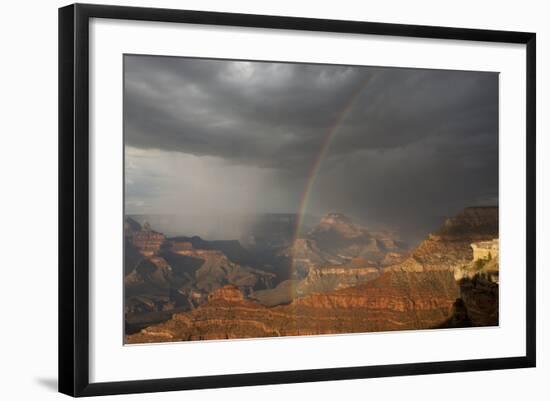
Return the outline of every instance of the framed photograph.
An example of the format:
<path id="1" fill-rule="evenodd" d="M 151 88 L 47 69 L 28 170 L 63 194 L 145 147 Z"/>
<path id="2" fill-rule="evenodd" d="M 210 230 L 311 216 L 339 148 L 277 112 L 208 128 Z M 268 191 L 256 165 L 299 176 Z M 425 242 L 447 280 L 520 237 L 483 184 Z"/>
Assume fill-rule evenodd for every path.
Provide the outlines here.
<path id="1" fill-rule="evenodd" d="M 225 13 L 77 4 L 59 9 L 59 391 L 74 396 L 82 396 L 533 367 L 535 362 L 535 33 Z"/>

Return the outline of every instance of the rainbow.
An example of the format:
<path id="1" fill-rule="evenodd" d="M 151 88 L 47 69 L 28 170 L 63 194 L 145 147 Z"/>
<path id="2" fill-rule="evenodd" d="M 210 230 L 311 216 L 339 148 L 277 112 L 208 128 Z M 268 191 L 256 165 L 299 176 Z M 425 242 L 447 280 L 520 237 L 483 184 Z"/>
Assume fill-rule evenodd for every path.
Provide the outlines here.
<path id="1" fill-rule="evenodd" d="M 303 222 L 303 218 L 309 202 L 309 199 L 322 163 L 327 154 L 331 144 L 343 123 L 354 109 L 357 102 L 372 80 L 373 75 L 369 74 L 362 85 L 359 85 L 357 89 L 335 120 L 334 124 L 330 127 L 323 139 L 321 148 L 309 172 L 305 187 L 300 199 L 297 217 L 292 240 L 293 245 L 299 237 Z M 291 272 L 295 272 L 295 246 L 291 247 Z"/>

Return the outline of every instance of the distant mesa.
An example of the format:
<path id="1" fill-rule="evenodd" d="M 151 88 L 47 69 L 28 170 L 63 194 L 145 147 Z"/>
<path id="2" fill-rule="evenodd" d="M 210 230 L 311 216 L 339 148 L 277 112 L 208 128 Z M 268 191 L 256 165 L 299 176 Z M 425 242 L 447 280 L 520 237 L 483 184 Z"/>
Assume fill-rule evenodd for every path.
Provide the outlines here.
<path id="1" fill-rule="evenodd" d="M 181 254 L 186 254 L 190 251 L 193 250 L 193 246 L 192 242 L 188 241 L 173 241 L 171 245 L 171 250 L 176 253 Z"/>
<path id="2" fill-rule="evenodd" d="M 162 234 L 151 229 L 150 225 L 147 223 L 145 223 L 140 230 L 131 230 L 130 232 L 131 242 L 139 251 L 143 256 L 152 256 L 156 254 L 160 249 L 166 240 L 166 237 Z"/>
<path id="3" fill-rule="evenodd" d="M 494 206 L 486 206 L 482 207 L 467 207 L 460 212 L 454 217 L 446 219 L 442 228 L 436 232 L 437 236 L 449 238 L 472 237 L 483 239 L 498 236 L 499 225 L 498 212 L 498 207 Z"/>
<path id="4" fill-rule="evenodd" d="M 353 238 L 358 237 L 364 234 L 364 232 L 361 228 L 354 224 L 351 218 L 341 213 L 329 213 L 321 218 L 320 222 L 309 234 L 310 237 L 315 237 L 327 232 L 333 232 L 338 234 L 345 238 Z"/>
<path id="5" fill-rule="evenodd" d="M 350 217 L 340 213 L 329 213 L 321 219 L 320 223 L 312 230 L 307 234 L 307 238 L 314 240 L 319 248 L 334 255 L 350 259 L 360 257 L 369 261 L 373 265 L 378 265 L 386 258 L 387 254 L 391 252 L 394 259 L 400 254 L 406 253 L 407 249 L 396 237 L 387 232 L 377 231 L 373 231 L 354 223 Z"/>

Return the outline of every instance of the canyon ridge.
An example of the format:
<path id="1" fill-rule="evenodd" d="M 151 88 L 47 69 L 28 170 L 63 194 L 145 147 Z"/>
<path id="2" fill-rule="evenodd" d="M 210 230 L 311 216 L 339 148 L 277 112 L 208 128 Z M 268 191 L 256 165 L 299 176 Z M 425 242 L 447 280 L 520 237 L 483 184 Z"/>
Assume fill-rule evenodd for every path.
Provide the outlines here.
<path id="1" fill-rule="evenodd" d="M 395 233 L 363 227 L 344 214 L 330 212 L 303 234 L 296 235 L 294 216 L 273 215 L 254 228 L 247 239 L 209 241 L 197 236 L 168 236 L 134 216 L 126 216 L 124 230 L 125 252 L 124 264 L 125 344 L 142 343 L 352 333 L 384 331 L 490 326 L 498 325 L 499 275 L 498 207 L 469 207 L 442 222 L 440 227 L 411 249 Z"/>

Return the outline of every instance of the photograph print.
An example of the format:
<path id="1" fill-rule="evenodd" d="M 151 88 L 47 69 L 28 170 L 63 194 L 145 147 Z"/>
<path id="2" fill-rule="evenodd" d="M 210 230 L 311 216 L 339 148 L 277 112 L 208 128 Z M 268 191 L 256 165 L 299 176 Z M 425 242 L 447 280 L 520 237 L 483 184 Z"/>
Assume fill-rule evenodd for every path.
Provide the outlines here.
<path id="1" fill-rule="evenodd" d="M 134 55 L 124 55 L 124 304 L 124 344 L 240 339 L 499 326 L 499 73 L 489 72 Z"/>

